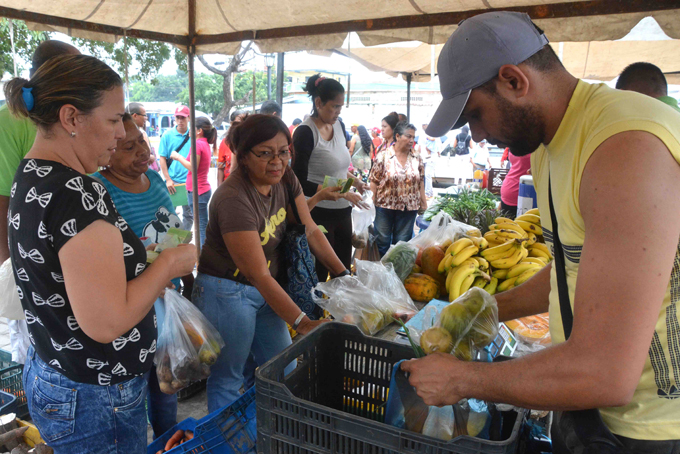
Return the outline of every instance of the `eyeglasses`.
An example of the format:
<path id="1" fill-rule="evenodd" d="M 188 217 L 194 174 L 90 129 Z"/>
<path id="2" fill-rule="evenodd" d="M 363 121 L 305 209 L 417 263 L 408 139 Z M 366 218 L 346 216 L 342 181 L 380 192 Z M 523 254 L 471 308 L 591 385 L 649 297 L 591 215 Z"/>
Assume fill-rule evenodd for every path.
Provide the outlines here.
<path id="1" fill-rule="evenodd" d="M 136 113 L 133 115 L 136 115 L 140 117 L 147 118 L 149 117 L 145 114 L 142 114 Z"/>
<path id="2" fill-rule="evenodd" d="M 274 153 L 266 151 L 259 154 L 256 153 L 252 150 L 249 151 L 258 158 L 263 161 L 270 162 L 276 157 L 283 161 L 289 160 L 291 156 L 290 150 L 283 151 L 278 153 Z"/>

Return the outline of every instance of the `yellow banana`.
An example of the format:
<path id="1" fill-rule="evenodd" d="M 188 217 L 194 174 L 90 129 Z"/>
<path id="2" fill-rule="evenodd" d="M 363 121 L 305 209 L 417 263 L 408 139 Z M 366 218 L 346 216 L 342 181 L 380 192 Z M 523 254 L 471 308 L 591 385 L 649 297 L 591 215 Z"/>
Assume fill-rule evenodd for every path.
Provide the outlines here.
<path id="1" fill-rule="evenodd" d="M 447 277 L 445 286 L 448 291 L 452 279 L 456 272 L 463 267 L 470 265 L 474 266 L 477 270 L 478 266 L 477 261 L 471 258 L 465 261 L 457 267 L 451 267 L 447 273 Z"/>
<path id="2" fill-rule="evenodd" d="M 507 278 L 508 270 L 509 269 L 501 269 L 493 271 L 492 276 L 500 280 L 503 280 Z"/>
<path id="3" fill-rule="evenodd" d="M 488 231 L 484 236 L 485 240 L 486 238 L 489 243 L 496 243 L 503 244 L 507 242 L 510 238 L 498 236 L 495 232 L 497 231 Z"/>
<path id="4" fill-rule="evenodd" d="M 529 253 L 528 249 L 525 248 L 523 244 L 520 249 L 521 249 L 520 261 L 521 261 L 527 258 Z"/>
<path id="5" fill-rule="evenodd" d="M 498 217 L 494 219 L 494 222 L 497 224 L 507 223 L 514 224 L 514 222 L 513 220 L 506 217 Z"/>
<path id="6" fill-rule="evenodd" d="M 528 245 L 532 245 L 536 243 L 538 239 L 535 233 L 534 233 L 530 231 L 528 232 L 527 233 L 528 237 L 528 241 L 527 243 Z"/>
<path id="7" fill-rule="evenodd" d="M 473 283 L 475 279 L 475 274 L 471 274 L 464 279 L 461 285 L 461 287 L 459 291 L 459 296 L 463 294 L 469 290 Z"/>
<path id="8" fill-rule="evenodd" d="M 478 229 L 474 228 L 466 232 L 466 235 L 470 237 L 481 237 L 481 231 Z"/>
<path id="9" fill-rule="evenodd" d="M 542 266 L 540 267 L 544 267 L 547 263 L 545 258 L 533 257 L 527 257 L 520 262 L 523 263 L 532 263 Z"/>
<path id="10" fill-rule="evenodd" d="M 533 248 L 529 250 L 529 257 L 546 258 L 544 259 L 550 260 L 551 258 L 546 253 L 541 250 L 535 249 L 533 249 Z"/>
<path id="11" fill-rule="evenodd" d="M 523 214 L 532 214 L 540 217 L 539 209 L 538 208 L 534 208 L 534 209 L 529 210 Z"/>
<path id="12" fill-rule="evenodd" d="M 522 234 L 514 230 L 506 229 L 498 229 L 494 230 L 489 230 L 498 236 L 501 237 L 505 237 L 511 239 L 521 239 L 525 237 L 526 233 Z"/>
<path id="13" fill-rule="evenodd" d="M 447 259 L 447 263 L 445 265 L 445 272 L 447 272 L 455 266 L 453 263 L 455 259 L 455 256 L 448 256 L 451 257 Z"/>
<path id="14" fill-rule="evenodd" d="M 493 266 L 492 262 L 503 259 L 509 258 L 515 254 L 517 249 L 520 248 L 520 244 L 514 244 L 513 247 L 503 252 L 495 254 L 488 254 L 483 257 L 492 264 Z"/>
<path id="15" fill-rule="evenodd" d="M 531 246 L 532 249 L 537 249 L 542 251 L 551 258 L 552 258 L 552 254 L 549 248 L 543 243 L 537 243 Z"/>
<path id="16" fill-rule="evenodd" d="M 487 282 L 483 277 L 479 276 L 475 278 L 473 282 L 472 287 L 484 288 L 487 283 Z"/>
<path id="17" fill-rule="evenodd" d="M 465 264 L 467 265 L 460 266 L 456 268 L 452 275 L 451 280 L 448 287 L 449 295 L 449 302 L 453 301 L 460 296 L 460 292 L 461 286 L 463 282 L 466 278 L 474 273 L 478 270 L 476 266 L 470 263 Z"/>
<path id="18" fill-rule="evenodd" d="M 483 237 L 480 238 L 471 238 L 475 246 L 476 246 L 481 250 L 488 248 L 489 242 Z"/>
<path id="19" fill-rule="evenodd" d="M 539 216 L 532 214 L 523 214 L 515 219 L 515 222 L 519 221 L 523 221 L 528 222 L 539 225 L 540 227 L 541 223 L 540 216 Z"/>
<path id="20" fill-rule="evenodd" d="M 518 286 L 522 284 L 528 280 L 541 269 L 537 267 L 538 268 L 533 268 L 525 271 L 517 277 L 517 279 L 513 285 Z"/>
<path id="21" fill-rule="evenodd" d="M 516 244 L 515 241 L 509 240 L 498 246 L 488 248 L 482 251 L 481 254 L 484 258 L 491 255 L 491 256 L 496 255 L 499 253 L 505 252 L 511 249 Z"/>
<path id="22" fill-rule="evenodd" d="M 526 250 L 522 247 L 517 247 L 514 253 L 509 257 L 496 260 L 490 261 L 491 267 L 498 269 L 508 269 L 513 266 L 517 264 L 521 259 L 523 252 L 521 251 Z"/>
<path id="23" fill-rule="evenodd" d="M 445 250 L 448 249 L 448 248 L 453 242 L 451 238 L 450 238 L 446 240 L 440 245 L 440 249 L 441 248 Z"/>
<path id="24" fill-rule="evenodd" d="M 457 266 L 461 264 L 466 260 L 479 252 L 479 248 L 473 245 L 467 247 L 459 252 L 459 253 L 453 256 L 454 257 L 452 263 L 453 266 Z"/>
<path id="25" fill-rule="evenodd" d="M 489 226 L 490 231 L 499 230 L 511 230 L 517 232 L 523 238 L 527 236 L 527 232 L 518 225 L 513 222 L 512 224 L 507 223 L 503 224 L 493 224 Z"/>
<path id="26" fill-rule="evenodd" d="M 472 240 L 468 238 L 462 238 L 452 243 L 447 249 L 445 254 L 455 255 L 465 248 L 474 244 Z"/>
<path id="27" fill-rule="evenodd" d="M 542 235 L 543 231 L 541 226 L 530 222 L 519 220 L 515 222 L 517 222 L 526 232 L 532 232 L 536 234 L 537 235 Z"/>
<path id="28" fill-rule="evenodd" d="M 438 266 L 438 271 L 441 275 L 442 274 L 446 271 L 446 267 L 447 261 L 450 265 L 450 263 L 453 258 L 453 256 L 447 254 L 440 262 Z"/>
<path id="29" fill-rule="evenodd" d="M 482 257 L 476 256 L 478 257 L 471 257 L 475 260 L 476 260 L 479 265 L 479 269 L 482 271 L 487 271 L 489 268 L 489 262 L 485 259 Z"/>
<path id="30" fill-rule="evenodd" d="M 484 288 L 485 291 L 491 295 L 495 295 L 499 280 L 495 277 L 492 277 L 490 281 Z"/>
<path id="31" fill-rule="evenodd" d="M 517 277 L 526 271 L 532 269 L 537 268 L 541 269 L 541 266 L 534 263 L 521 262 L 508 269 L 508 273 L 506 277 L 507 278 Z"/>
<path id="32" fill-rule="evenodd" d="M 499 293 L 507 290 L 512 286 L 513 286 L 515 282 L 518 278 L 516 277 L 514 278 L 507 279 L 502 282 L 498 284 L 497 291 Z"/>

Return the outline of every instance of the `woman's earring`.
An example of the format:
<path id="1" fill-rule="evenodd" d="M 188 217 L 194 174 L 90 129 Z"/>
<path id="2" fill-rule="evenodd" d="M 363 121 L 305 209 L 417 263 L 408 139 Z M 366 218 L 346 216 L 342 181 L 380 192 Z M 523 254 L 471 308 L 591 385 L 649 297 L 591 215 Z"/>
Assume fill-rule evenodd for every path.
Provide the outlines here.
<path id="1" fill-rule="evenodd" d="M 72 138 L 75 138 L 76 134 L 75 130 L 74 132 L 73 130 L 70 134 Z"/>

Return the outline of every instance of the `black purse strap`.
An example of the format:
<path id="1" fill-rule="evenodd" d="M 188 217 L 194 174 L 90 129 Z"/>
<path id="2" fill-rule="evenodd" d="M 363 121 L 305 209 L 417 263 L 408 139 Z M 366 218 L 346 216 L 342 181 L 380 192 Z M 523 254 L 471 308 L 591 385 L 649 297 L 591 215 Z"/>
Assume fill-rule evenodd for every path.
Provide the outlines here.
<path id="1" fill-rule="evenodd" d="M 285 181 L 286 190 L 288 195 L 290 205 L 294 215 L 296 222 L 300 225 L 302 225 L 301 219 L 300 219 L 296 204 L 295 199 L 293 192 L 292 185 L 289 181 Z M 283 178 L 286 178 L 285 174 Z"/>
<path id="2" fill-rule="evenodd" d="M 564 253 L 562 244 L 559 237 L 558 228 L 558 223 L 554 208 L 552 194 L 550 177 L 549 180 L 549 204 L 553 238 L 554 252 L 554 265 L 556 268 L 556 272 L 558 292 L 560 306 L 560 310 L 565 338 L 565 340 L 569 338 L 573 327 L 573 314 L 571 306 L 566 274 Z"/>
<path id="3" fill-rule="evenodd" d="M 183 140 L 179 146 L 175 151 L 179 153 L 180 151 L 188 141 L 190 137 L 190 134 L 187 134 L 187 136 L 185 136 Z"/>

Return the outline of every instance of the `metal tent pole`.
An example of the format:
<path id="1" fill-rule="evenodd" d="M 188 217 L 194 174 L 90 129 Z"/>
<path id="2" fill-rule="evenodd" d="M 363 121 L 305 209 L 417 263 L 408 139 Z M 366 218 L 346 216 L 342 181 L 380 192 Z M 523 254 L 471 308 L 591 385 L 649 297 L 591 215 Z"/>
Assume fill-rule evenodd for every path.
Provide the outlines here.
<path id="1" fill-rule="evenodd" d="M 277 70 L 276 93 L 276 100 L 283 110 L 283 101 L 284 68 L 284 52 L 277 53 Z"/>
<path id="2" fill-rule="evenodd" d="M 191 151 L 192 183 L 192 196 L 194 232 L 194 240 L 197 247 L 197 261 L 200 256 L 201 243 L 200 234 L 200 225 L 198 208 L 199 204 L 198 181 L 196 144 L 195 109 L 194 65 L 196 51 L 195 40 L 196 6 L 195 0 L 188 0 L 189 6 L 189 19 L 188 72 L 188 81 L 190 112 L 190 123 L 189 127 L 190 133 Z"/>
<path id="3" fill-rule="evenodd" d="M 407 106 L 407 114 L 406 112 L 407 119 L 410 123 L 411 97 L 411 91 L 412 73 L 407 73 L 406 75 L 407 87 L 407 100 L 406 98 Z"/>

